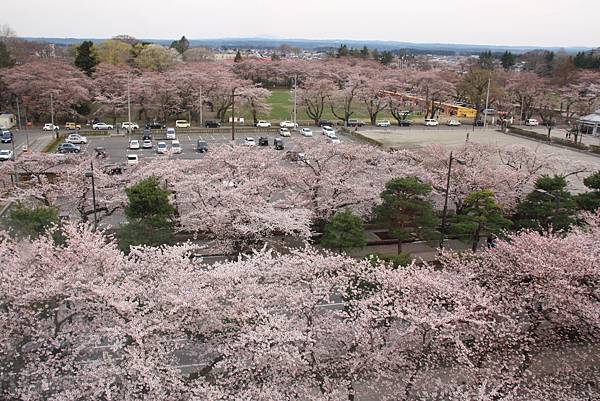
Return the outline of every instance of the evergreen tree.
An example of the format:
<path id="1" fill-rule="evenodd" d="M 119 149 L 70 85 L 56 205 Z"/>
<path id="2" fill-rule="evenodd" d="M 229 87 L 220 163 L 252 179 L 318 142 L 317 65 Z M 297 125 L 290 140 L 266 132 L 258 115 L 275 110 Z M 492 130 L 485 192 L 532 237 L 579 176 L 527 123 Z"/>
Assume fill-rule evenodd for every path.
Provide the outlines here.
<path id="1" fill-rule="evenodd" d="M 551 230 L 558 231 L 568 231 L 572 225 L 576 223 L 576 205 L 570 193 L 566 190 L 567 182 L 564 176 L 541 176 L 536 182 L 534 191 L 527 195 L 526 199 L 518 205 L 515 218 L 515 222 L 519 228 L 528 228 L 542 232 Z"/>
<path id="2" fill-rule="evenodd" d="M 508 70 L 514 66 L 516 61 L 516 56 L 511 53 L 512 52 L 506 51 L 505 52 L 501 57 L 501 63 L 504 69 Z"/>
<path id="3" fill-rule="evenodd" d="M 366 59 L 368 59 L 370 54 L 369 50 L 367 46 L 364 46 L 360 53 L 361 58 Z"/>
<path id="4" fill-rule="evenodd" d="M 325 227 L 323 236 L 321 240 L 321 245 L 328 248 L 337 249 L 341 252 L 344 249 L 364 247 L 366 243 L 363 224 L 362 220 L 358 216 L 354 215 L 351 211 L 346 209 L 335 214 L 330 222 Z"/>
<path id="5" fill-rule="evenodd" d="M 382 52 L 380 57 L 379 60 L 382 64 L 387 65 L 393 62 L 393 54 L 389 51 L 385 51 L 383 52 Z"/>
<path id="6" fill-rule="evenodd" d="M 14 66 L 15 62 L 15 61 L 12 57 L 8 48 L 4 42 L 0 41 L 0 68 L 5 68 Z"/>
<path id="7" fill-rule="evenodd" d="M 494 57 L 491 51 L 483 51 L 479 56 L 479 64 L 481 68 L 490 70 L 494 69 Z"/>
<path id="8" fill-rule="evenodd" d="M 170 48 L 173 48 L 177 50 L 179 54 L 183 54 L 185 51 L 189 49 L 189 42 L 185 36 L 182 36 L 180 40 L 176 41 L 173 41 L 170 46 Z"/>
<path id="9" fill-rule="evenodd" d="M 151 177 L 125 190 L 128 197 L 128 204 L 125 209 L 125 214 L 128 219 L 128 223 L 121 226 L 117 233 L 119 245 L 123 251 L 127 252 L 131 246 L 140 245 L 156 246 L 174 243 L 174 225 L 172 220 L 176 210 L 169 200 L 170 192 L 162 188 L 156 177 Z"/>
<path id="10" fill-rule="evenodd" d="M 242 60 L 242 56 L 239 50 L 236 53 L 234 60 L 235 63 L 241 62 Z"/>
<path id="11" fill-rule="evenodd" d="M 485 189 L 472 193 L 466 197 L 461 214 L 456 216 L 456 222 L 451 225 L 450 230 L 454 234 L 462 236 L 463 239 L 468 239 L 472 245 L 472 251 L 476 253 L 480 240 L 481 236 L 486 235 L 490 238 L 500 235 L 502 231 L 512 225 L 512 222 L 504 217 L 502 209 L 495 200 L 494 193 L 490 190 Z"/>
<path id="12" fill-rule="evenodd" d="M 44 234 L 48 228 L 59 222 L 57 209 L 48 207 L 42 207 L 30 208 L 19 206 L 10 214 L 9 225 L 11 228 L 17 235 L 21 235 L 27 237 L 36 238 L 40 235 Z"/>
<path id="13" fill-rule="evenodd" d="M 337 57 L 345 57 L 349 55 L 349 51 L 347 46 L 348 45 L 342 44 L 338 50 L 337 55 Z"/>
<path id="14" fill-rule="evenodd" d="M 574 199 L 578 207 L 581 209 L 592 212 L 597 212 L 600 207 L 600 171 L 599 171 L 584 179 L 584 185 L 591 190 L 587 192 L 576 195 Z"/>
<path id="15" fill-rule="evenodd" d="M 76 57 L 74 63 L 77 67 L 83 71 L 89 76 L 93 74 L 95 70 L 95 66 L 99 63 L 94 47 L 93 43 L 90 41 L 85 41 L 76 49 Z"/>
<path id="16" fill-rule="evenodd" d="M 381 205 L 375 208 L 376 220 L 387 227 L 391 236 L 398 240 L 398 253 L 402 253 L 402 242 L 414 237 L 433 238 L 437 236 L 435 229 L 439 221 L 433 210 L 433 205 L 429 197 L 432 190 L 430 185 L 419 181 L 416 177 L 404 177 L 394 179 L 387 183 L 385 189 L 381 195 L 383 201 Z"/>

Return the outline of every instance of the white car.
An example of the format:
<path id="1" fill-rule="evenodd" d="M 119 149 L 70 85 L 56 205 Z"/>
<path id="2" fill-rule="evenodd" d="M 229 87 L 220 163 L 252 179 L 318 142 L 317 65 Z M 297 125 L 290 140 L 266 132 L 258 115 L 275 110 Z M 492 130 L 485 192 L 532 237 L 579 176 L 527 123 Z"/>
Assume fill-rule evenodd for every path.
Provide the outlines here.
<path id="1" fill-rule="evenodd" d="M 390 121 L 388 120 L 379 120 L 381 121 L 377 121 L 376 124 L 377 127 L 390 127 L 391 125 Z"/>
<path id="2" fill-rule="evenodd" d="M 439 124 L 439 122 L 437 120 L 433 119 L 425 119 L 425 121 L 424 125 L 427 126 L 438 126 Z"/>
<path id="3" fill-rule="evenodd" d="M 122 123 L 121 124 L 121 128 L 125 130 L 135 130 L 139 129 L 139 125 L 137 123 L 133 122 L 124 122 Z"/>
<path id="4" fill-rule="evenodd" d="M 280 128 L 286 128 L 291 129 L 298 128 L 298 124 L 291 121 L 284 121 L 280 122 Z"/>
<path id="5" fill-rule="evenodd" d="M 288 128 L 280 128 L 280 130 L 279 132 L 281 136 L 286 137 L 291 137 L 291 134 Z"/>
<path id="6" fill-rule="evenodd" d="M 244 141 L 244 145 L 247 146 L 256 146 L 256 143 L 253 137 L 246 137 Z"/>
<path id="7" fill-rule="evenodd" d="M 144 139 L 142 143 L 142 148 L 145 149 L 151 149 L 153 147 L 152 142 L 150 139 Z"/>
<path id="8" fill-rule="evenodd" d="M 139 150 L 140 148 L 140 144 L 139 140 L 132 139 L 129 143 L 129 149 L 134 150 Z"/>
<path id="9" fill-rule="evenodd" d="M 166 131 L 166 139 L 168 140 L 172 140 L 176 139 L 176 132 L 174 128 L 167 128 Z"/>
<path id="10" fill-rule="evenodd" d="M 453 119 L 452 119 L 447 122 L 447 126 L 459 126 L 461 125 L 460 121 Z"/>
<path id="11" fill-rule="evenodd" d="M 158 142 L 157 145 L 157 153 L 160 154 L 166 154 L 168 150 L 167 144 L 164 142 Z"/>
<path id="12" fill-rule="evenodd" d="M 337 136 L 328 136 L 327 141 L 328 143 L 335 144 L 339 144 L 341 142 Z"/>
<path id="13" fill-rule="evenodd" d="M 71 134 L 67 137 L 66 142 L 76 144 L 87 144 L 88 141 L 86 137 L 78 134 Z"/>
<path id="14" fill-rule="evenodd" d="M 182 149 L 179 141 L 175 140 L 171 143 L 171 148 L 173 153 L 176 154 L 180 154 L 182 151 Z"/>
<path id="15" fill-rule="evenodd" d="M 256 125 L 256 127 L 261 128 L 267 128 L 271 127 L 271 123 L 267 121 L 261 120 L 259 120 Z"/>
<path id="16" fill-rule="evenodd" d="M 189 122 L 186 120 L 176 120 L 175 125 L 176 128 L 190 128 L 191 126 L 190 122 Z"/>
<path id="17" fill-rule="evenodd" d="M 528 119 L 525 121 L 525 125 L 528 126 L 539 126 L 539 123 L 537 119 Z"/>
<path id="18" fill-rule="evenodd" d="M 127 157 L 127 164 L 130 165 L 136 165 L 140 162 L 139 161 L 138 155 L 134 154 L 128 154 Z"/>
<path id="19" fill-rule="evenodd" d="M 322 129 L 322 134 L 325 135 L 329 136 L 332 132 L 335 136 L 335 132 L 333 128 L 329 126 L 323 126 Z"/>
<path id="20" fill-rule="evenodd" d="M 107 124 L 102 122 L 98 122 L 100 123 L 93 124 L 92 129 L 95 130 L 111 130 L 113 129 L 113 125 Z"/>
<path id="21" fill-rule="evenodd" d="M 302 136 L 308 137 L 312 137 L 313 135 L 312 130 L 309 128 L 302 128 L 301 132 Z"/>
<path id="22" fill-rule="evenodd" d="M 5 161 L 10 160 L 13 158 L 13 154 L 12 150 L 7 149 L 3 149 L 1 150 L 0 151 L 0 161 Z"/>
<path id="23" fill-rule="evenodd" d="M 51 131 L 58 130 L 60 126 L 54 125 L 51 123 L 46 123 L 43 128 L 43 131 Z"/>

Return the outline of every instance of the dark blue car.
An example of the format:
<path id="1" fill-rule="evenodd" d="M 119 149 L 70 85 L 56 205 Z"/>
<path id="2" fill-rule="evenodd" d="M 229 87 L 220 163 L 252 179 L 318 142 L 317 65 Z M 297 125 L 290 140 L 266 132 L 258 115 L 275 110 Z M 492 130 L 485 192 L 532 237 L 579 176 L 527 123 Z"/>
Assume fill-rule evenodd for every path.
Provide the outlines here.
<path id="1" fill-rule="evenodd" d="M 1 142 L 4 143 L 11 143 L 13 138 L 13 136 L 12 132 L 8 131 L 2 131 Z"/>

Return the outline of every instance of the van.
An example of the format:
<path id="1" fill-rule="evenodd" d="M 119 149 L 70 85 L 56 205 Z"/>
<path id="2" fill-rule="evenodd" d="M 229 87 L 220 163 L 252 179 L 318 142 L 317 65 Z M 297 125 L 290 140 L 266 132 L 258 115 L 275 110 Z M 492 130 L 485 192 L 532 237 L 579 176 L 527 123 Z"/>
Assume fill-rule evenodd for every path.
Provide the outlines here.
<path id="1" fill-rule="evenodd" d="M 283 140 L 279 138 L 275 138 L 274 141 L 274 146 L 275 150 L 282 150 L 284 149 L 284 145 Z"/>
<path id="2" fill-rule="evenodd" d="M 166 139 L 168 140 L 172 140 L 176 139 L 176 132 L 174 128 L 167 128 L 166 131 Z"/>
<path id="3" fill-rule="evenodd" d="M 65 124 L 65 129 L 68 130 L 72 130 L 81 129 L 81 126 L 77 124 L 74 122 L 68 122 L 66 123 Z"/>

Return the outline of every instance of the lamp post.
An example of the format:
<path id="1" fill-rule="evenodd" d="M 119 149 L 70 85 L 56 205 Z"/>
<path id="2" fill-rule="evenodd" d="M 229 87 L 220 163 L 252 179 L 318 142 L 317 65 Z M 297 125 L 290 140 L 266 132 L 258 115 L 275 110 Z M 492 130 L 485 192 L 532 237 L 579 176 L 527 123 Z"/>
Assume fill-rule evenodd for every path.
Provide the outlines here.
<path id="1" fill-rule="evenodd" d="M 444 205 L 442 217 L 441 230 L 440 229 L 441 236 L 439 246 L 440 249 L 443 249 L 446 231 L 446 225 L 448 206 L 449 191 L 450 185 L 450 180 L 452 168 L 452 164 L 454 160 L 460 165 L 464 165 L 465 163 L 463 160 L 457 159 L 453 157 L 453 151 L 450 154 L 445 193 Z"/>
<path id="2" fill-rule="evenodd" d="M 94 231 L 98 230 L 97 229 L 97 222 L 98 224 L 97 215 L 96 200 L 95 187 L 95 183 L 93 165 L 93 161 L 90 162 L 90 167 L 91 167 L 90 171 L 85 173 L 85 177 L 87 178 L 91 178 L 92 188 L 93 207 L 94 221 Z"/>
<path id="3" fill-rule="evenodd" d="M 560 197 L 549 192 L 545 190 L 541 189 L 538 188 L 533 191 L 547 196 L 554 200 L 555 200 L 556 205 L 555 207 L 554 220 L 555 222 L 557 218 L 560 211 L 560 205 L 561 199 Z"/>

